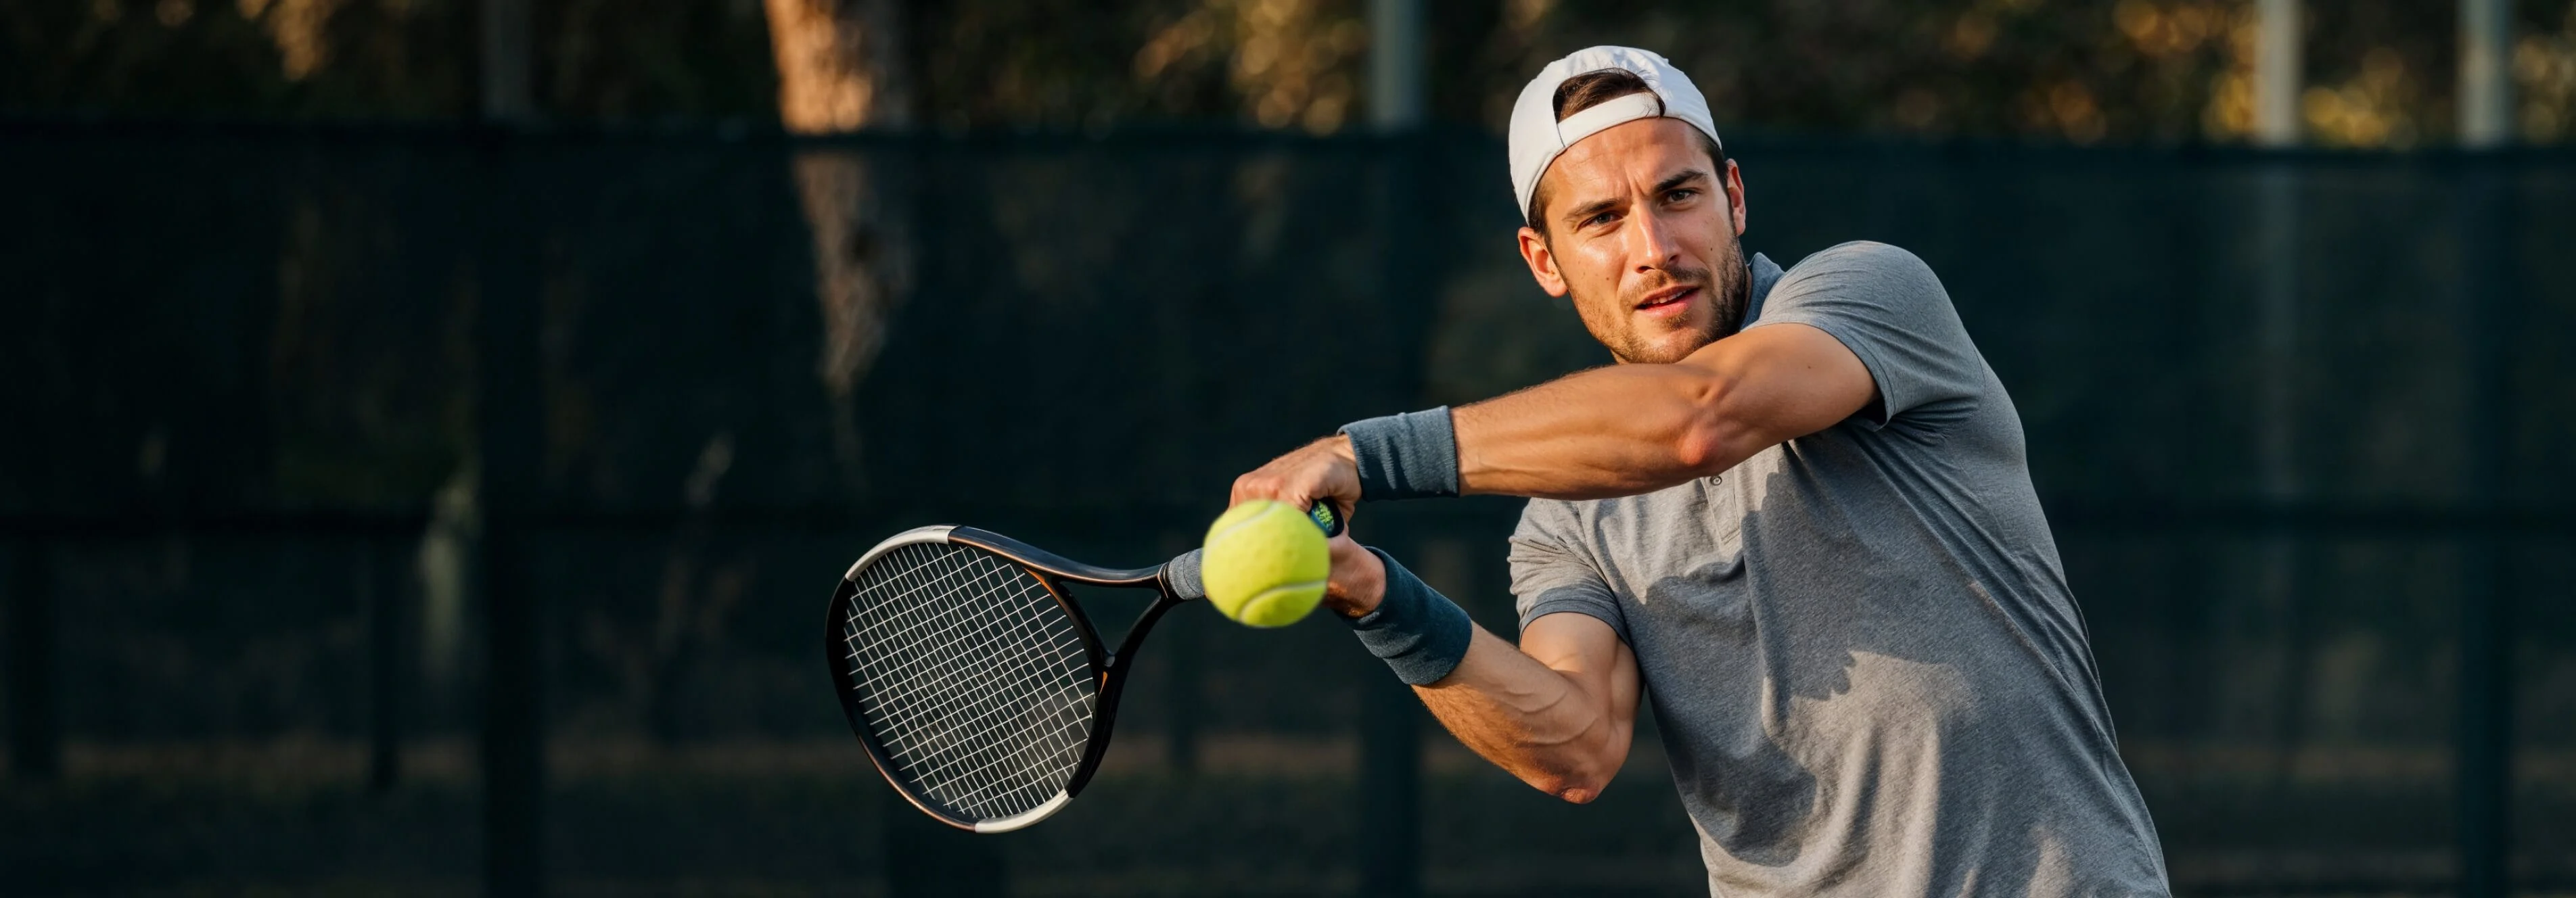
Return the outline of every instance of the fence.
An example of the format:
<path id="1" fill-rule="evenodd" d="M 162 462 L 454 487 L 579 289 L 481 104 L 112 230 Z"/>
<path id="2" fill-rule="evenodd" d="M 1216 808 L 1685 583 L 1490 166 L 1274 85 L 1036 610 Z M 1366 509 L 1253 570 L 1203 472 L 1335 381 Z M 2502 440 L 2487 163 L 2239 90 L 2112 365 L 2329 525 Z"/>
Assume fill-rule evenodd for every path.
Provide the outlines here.
<path id="1" fill-rule="evenodd" d="M 1321 139 L 1201 134 L 792 140 L 762 135 L 17 122 L 0 125 L 0 373 L 12 439 L 0 441 L 10 788 L 0 794 L 0 858 L 40 892 L 303 887 L 415 892 L 1002 891 L 1017 893 L 1696 894 L 1696 846 L 1649 737 L 1601 803 L 1564 807 L 1468 757 L 1329 625 L 1258 634 L 1185 613 L 1148 650 L 1106 771 L 1060 819 L 1010 838 L 951 837 L 907 816 L 849 742 L 812 649 L 828 579 L 879 536 L 920 522 L 972 522 L 1107 565 L 1147 564 L 1192 544 L 1235 473 L 1350 418 L 1486 396 L 1607 359 L 1513 257 L 1501 148 L 1483 135 Z M 2155 813 L 2179 889 L 2195 894 L 2571 889 L 2576 873 L 2576 471 L 2563 448 L 2576 436 L 2576 155 L 2389 156 L 1752 140 L 1733 143 L 1750 189 L 1750 248 L 1785 263 L 1840 240 L 1883 239 L 1926 257 L 2015 399 L 2130 763 Z M 1509 634 L 1500 549 L 1517 503 L 1483 499 L 1372 509 L 1357 525 Z"/>

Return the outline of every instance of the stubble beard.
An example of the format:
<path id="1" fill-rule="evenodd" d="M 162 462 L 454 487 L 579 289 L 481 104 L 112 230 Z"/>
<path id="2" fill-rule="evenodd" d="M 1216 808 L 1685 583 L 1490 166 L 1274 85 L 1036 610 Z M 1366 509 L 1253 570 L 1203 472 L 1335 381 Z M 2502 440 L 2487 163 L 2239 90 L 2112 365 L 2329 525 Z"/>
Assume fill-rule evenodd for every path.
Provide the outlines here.
<path id="1" fill-rule="evenodd" d="M 1611 310 L 1614 333 L 1605 334 L 1595 327 L 1595 335 L 1620 363 L 1667 364 L 1676 362 L 1707 345 L 1737 332 L 1749 302 L 1750 279 L 1739 236 L 1729 236 L 1729 257 L 1720 261 L 1714 272 L 1704 269 L 1677 269 L 1666 272 L 1664 277 L 1639 284 L 1618 298 L 1618 305 Z M 1639 332 L 1636 319 L 1631 314 L 1646 293 L 1677 284 L 1698 286 L 1715 301 L 1708 318 L 1694 328 L 1693 338 L 1676 343 L 1655 341 Z"/>

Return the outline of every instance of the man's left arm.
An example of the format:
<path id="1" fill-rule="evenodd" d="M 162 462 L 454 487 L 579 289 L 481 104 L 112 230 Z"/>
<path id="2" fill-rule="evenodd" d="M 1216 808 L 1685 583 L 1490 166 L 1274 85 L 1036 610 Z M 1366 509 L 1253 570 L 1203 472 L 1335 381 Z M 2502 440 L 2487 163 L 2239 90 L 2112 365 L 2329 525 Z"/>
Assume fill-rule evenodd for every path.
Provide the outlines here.
<path id="1" fill-rule="evenodd" d="M 1585 499 L 1640 494 L 1726 470 L 1767 447 L 1832 426 L 1871 405 L 1877 394 L 1870 372 L 1851 350 L 1824 331 L 1801 323 L 1756 327 L 1714 342 L 1676 363 L 1618 365 L 1580 372 L 1515 393 L 1452 409 L 1459 493 Z M 1307 445 L 1237 479 L 1232 501 L 1274 497 L 1300 505 L 1330 496 L 1347 508 L 1361 496 L 1349 437 L 1335 436 Z"/>
<path id="2" fill-rule="evenodd" d="M 1453 409 L 1461 492 L 1571 499 L 1588 499 L 1644 493 L 1724 471 L 1768 447 L 1831 427 L 1866 407 L 1875 398 L 1875 384 L 1859 359 L 1831 335 L 1807 325 L 1753 328 L 1710 344 L 1669 365 L 1623 365 L 1579 373 L 1538 387 Z"/>

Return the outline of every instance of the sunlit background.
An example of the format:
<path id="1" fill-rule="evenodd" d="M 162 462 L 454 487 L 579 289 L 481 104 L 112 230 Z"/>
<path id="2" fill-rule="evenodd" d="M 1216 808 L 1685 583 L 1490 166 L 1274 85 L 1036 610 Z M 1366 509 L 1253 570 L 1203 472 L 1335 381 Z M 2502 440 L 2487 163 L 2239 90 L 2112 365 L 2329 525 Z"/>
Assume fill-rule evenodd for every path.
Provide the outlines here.
<path id="1" fill-rule="evenodd" d="M 1148 643 L 1103 774 L 1062 816 L 1005 838 L 949 833 L 894 799 L 839 719 L 814 634 L 835 576 L 879 537 L 919 523 L 974 523 L 1104 565 L 1147 565 L 1194 545 L 1235 473 L 1352 418 L 1486 397 L 1608 360 L 1516 259 L 1500 129 L 1519 87 L 1544 62 L 1596 42 L 1660 49 L 1704 88 L 1749 186 L 1752 249 L 1784 263 L 1846 239 L 1891 241 L 1929 260 L 2015 402 L 2122 740 L 2183 895 L 2576 895 L 2576 321 L 2576 2 L 1548 2 L 1544 0 L 717 0 L 0 0 L 0 540 L 0 894 L 1699 895 L 1706 880 L 1652 729 L 1600 802 L 1557 803 L 1471 757 L 1329 621 L 1259 633 L 1183 608 Z M 1518 503 L 1483 499 L 1366 508 L 1354 525 L 1507 636 L 1513 625 L 1502 552 Z M 1114 636 L 1136 600 L 1095 598 Z"/>
<path id="2" fill-rule="evenodd" d="M 2055 0 L 1581 3 L 1546 0 L 1429 0 L 1425 4 L 1431 118 L 1499 130 L 1513 95 L 1535 68 L 1569 48 L 1613 40 L 1663 49 L 1704 87 L 1721 122 L 1761 129 L 1836 134 L 2011 137 L 2076 143 L 2244 142 L 2251 134 L 2260 13 L 2255 3 Z M 961 0 L 943 3 L 861 2 L 903 32 L 892 102 L 849 108 L 858 125 L 886 117 L 940 130 L 1073 130 L 1191 122 L 1333 134 L 1365 122 L 1370 25 L 1363 0 Z M 458 0 L 65 0 L 16 3 L 1 11 L 0 102 L 18 112 L 458 121 L 476 115 L 477 4 Z M 531 0 L 527 13 L 535 115 L 568 122 L 777 121 L 783 60 L 771 50 L 829 22 L 795 14 L 809 5 L 731 1 L 639 4 L 593 0 Z M 2456 3 L 2366 0 L 2317 5 L 2301 19 L 2300 132 L 2322 146 L 2406 148 L 2452 142 L 2458 64 Z M 2512 131 L 2527 144 L 2563 142 L 2576 128 L 2576 3 L 2508 2 Z"/>

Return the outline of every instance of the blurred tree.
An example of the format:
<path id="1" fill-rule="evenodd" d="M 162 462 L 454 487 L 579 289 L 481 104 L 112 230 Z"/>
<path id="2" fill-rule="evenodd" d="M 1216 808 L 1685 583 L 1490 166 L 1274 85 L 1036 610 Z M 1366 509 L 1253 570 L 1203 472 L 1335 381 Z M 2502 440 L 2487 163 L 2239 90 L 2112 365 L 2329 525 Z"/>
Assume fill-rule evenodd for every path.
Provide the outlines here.
<path id="1" fill-rule="evenodd" d="M 165 114 L 279 114 L 412 117 L 463 115 L 468 74 L 462 0 L 95 0 L 58 2 L 0 4 L 0 109 Z"/>
<path id="2" fill-rule="evenodd" d="M 832 407 L 835 462 L 848 487 L 860 488 L 854 390 L 881 347 L 883 322 L 899 291 L 907 243 L 901 236 L 900 202 L 888 203 L 890 174 L 883 160 L 846 147 L 799 145 L 786 160 L 811 237 L 822 344 L 817 373 Z M 752 574 L 715 543 L 711 513 L 735 459 L 735 437 L 727 430 L 709 439 L 680 493 L 688 512 L 666 552 L 657 599 L 650 616 L 631 616 L 623 609 L 592 609 L 583 622 L 583 646 L 604 669 L 617 672 L 648 734 L 667 743 L 683 736 L 681 696 L 691 670 L 724 641 L 731 614 Z M 764 8 L 774 50 L 778 116 L 792 133 L 824 134 L 906 124 L 910 99 L 902 25 L 906 12 L 895 0 L 768 0 Z M 620 96 L 631 82 L 607 77 L 599 90 L 550 90 L 554 98 Z M 585 0 L 572 0 L 553 9 L 574 18 L 608 13 L 588 9 Z"/>
<path id="3" fill-rule="evenodd" d="M 905 159 L 829 145 L 795 148 L 790 163 L 811 239 L 823 333 L 817 372 L 830 402 L 835 466 L 852 493 L 864 488 L 855 390 L 882 346 L 885 320 L 903 294 L 911 253 Z M 907 27 L 918 13 L 897 0 L 765 0 L 777 76 L 779 121 L 792 133 L 817 134 L 910 126 L 914 119 L 914 53 L 934 45 L 911 43 Z M 896 894 L 997 895 L 1004 893 L 1003 858 L 993 844 L 921 819 L 900 803 L 884 804 L 887 887 Z M 666 608 L 690 605 L 689 571 L 675 566 L 666 572 Z M 697 554 L 694 542 L 682 554 Z"/>
<path id="4" fill-rule="evenodd" d="M 908 252 L 899 188 L 884 184 L 891 162 L 839 147 L 797 150 L 791 163 L 812 242 L 824 339 L 817 372 L 834 407 L 835 458 L 846 485 L 858 489 L 861 469 L 853 403 L 856 387 L 882 345 L 883 322 L 902 290 Z M 780 122 L 792 133 L 822 134 L 911 125 L 913 98 L 905 35 L 906 9 L 894 0 L 766 0 L 776 68 Z"/>
<path id="5" fill-rule="evenodd" d="M 2535 142 L 2565 141 L 2576 134 L 2576 3 L 2571 3 L 2553 26 L 2523 32 L 2515 47 L 2514 65 L 2521 131 L 2526 139 Z"/>
<path id="6" fill-rule="evenodd" d="M 1521 83 L 1542 62 L 1580 46 L 1611 41 L 1661 49 L 1699 78 L 1722 119 L 1771 129 L 2108 141 L 2239 140 L 2246 134 L 2253 19 L 2251 0 L 1930 0 L 1720 0 L 1708 3 L 1553 0 L 1429 0 L 1434 114 L 1448 121 L 1498 127 Z M 922 122 L 946 128 L 1090 128 L 1149 122 L 1225 122 L 1328 133 L 1359 119 L 1367 37 L 1361 0 L 961 0 L 907 5 L 921 54 L 911 88 Z M 0 110 L 440 118 L 467 115 L 472 3 L 454 0 L 79 0 L 0 5 Z M 536 0 L 541 105 L 556 119 L 767 118 L 780 112 L 769 4 L 737 0 L 638 5 L 598 0 Z M 2309 90 L 2301 105 L 2312 138 L 2327 145 L 2390 146 L 2449 140 L 2455 51 L 2453 5 L 2387 0 L 2317 5 L 2306 30 Z M 2524 138 L 2557 142 L 2576 129 L 2576 0 L 2525 0 L 2517 5 L 2514 69 Z"/>

